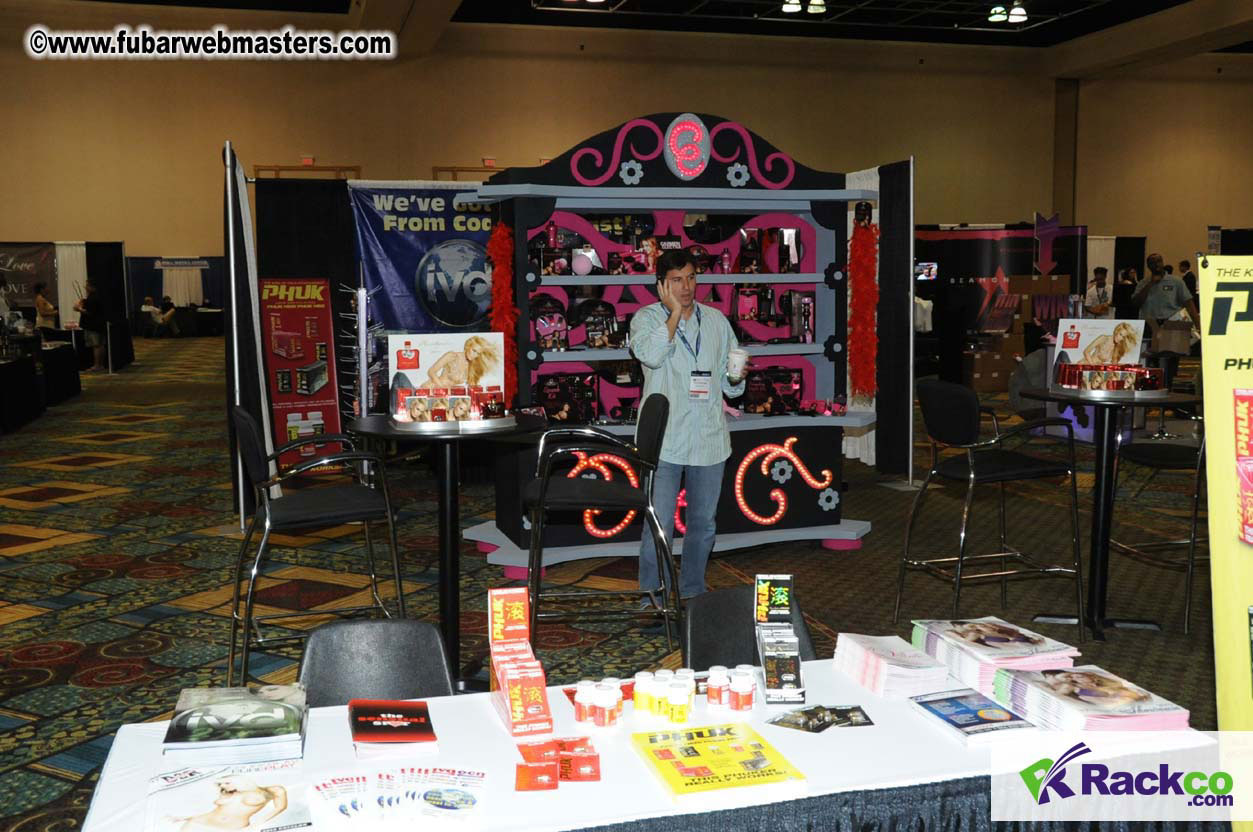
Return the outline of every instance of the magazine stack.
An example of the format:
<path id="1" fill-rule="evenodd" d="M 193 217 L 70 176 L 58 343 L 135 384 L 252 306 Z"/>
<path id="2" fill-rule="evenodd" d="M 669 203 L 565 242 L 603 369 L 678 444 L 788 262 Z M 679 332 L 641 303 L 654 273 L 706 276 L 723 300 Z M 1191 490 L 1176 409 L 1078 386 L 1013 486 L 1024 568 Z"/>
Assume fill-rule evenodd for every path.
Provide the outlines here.
<path id="1" fill-rule="evenodd" d="M 196 765 L 235 764 L 296 759 L 302 756 L 308 711 L 303 685 L 267 685 L 255 689 L 239 688 L 204 688 L 184 689 L 180 694 L 163 743 L 163 754 Z"/>
<path id="2" fill-rule="evenodd" d="M 993 696 L 996 700 L 1042 728 L 1064 730 L 1187 730 L 1190 712 L 1093 664 L 1070 668 L 1038 671 L 1002 670 L 996 674 Z"/>
<path id="3" fill-rule="evenodd" d="M 954 685 L 949 681 L 948 667 L 897 636 L 873 636 L 840 632 L 837 638 L 834 658 L 835 668 L 876 695 L 897 698 L 906 698 L 934 692 L 950 690 Z"/>
<path id="4" fill-rule="evenodd" d="M 1001 668 L 1031 671 L 1070 668 L 1079 654 L 1078 649 L 988 615 L 977 619 L 953 620 L 915 620 L 912 638 L 913 645 L 947 665 L 950 674 L 963 684 L 989 696 L 993 695 L 996 670 Z"/>

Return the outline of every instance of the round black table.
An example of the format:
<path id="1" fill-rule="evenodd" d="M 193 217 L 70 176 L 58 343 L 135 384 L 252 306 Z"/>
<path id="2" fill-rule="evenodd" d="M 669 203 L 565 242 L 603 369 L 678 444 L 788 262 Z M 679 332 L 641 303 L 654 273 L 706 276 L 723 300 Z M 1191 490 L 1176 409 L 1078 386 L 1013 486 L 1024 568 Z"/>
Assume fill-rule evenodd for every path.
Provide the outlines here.
<path id="1" fill-rule="evenodd" d="M 1094 408 L 1095 422 L 1094 428 L 1095 462 L 1088 588 L 1087 621 L 1095 640 L 1104 640 L 1104 627 L 1156 628 L 1151 622 L 1109 618 L 1105 613 L 1108 584 L 1108 562 L 1115 489 L 1115 468 L 1117 452 L 1117 410 L 1127 406 L 1150 407 L 1170 407 L 1191 405 L 1202 401 L 1198 395 L 1171 392 L 1164 396 L 1134 398 L 1132 394 L 1097 394 L 1093 391 L 1061 389 L 1027 388 L 1019 392 L 1023 398 L 1075 406 L 1090 406 Z M 1063 617 L 1048 616 L 1055 620 Z"/>
<path id="2" fill-rule="evenodd" d="M 459 631 L 460 612 L 459 581 L 460 577 L 459 548 L 461 537 L 458 496 L 460 480 L 460 444 L 464 442 L 497 440 L 542 430 L 547 423 L 543 417 L 515 413 L 515 423 L 487 429 L 483 423 L 474 423 L 475 432 L 461 433 L 455 423 L 447 423 L 448 430 L 432 433 L 418 433 L 398 427 L 386 415 L 374 415 L 351 420 L 346 425 L 347 431 L 367 437 L 392 441 L 402 444 L 430 444 L 436 446 L 438 494 L 440 627 L 454 677 L 461 679 Z"/>

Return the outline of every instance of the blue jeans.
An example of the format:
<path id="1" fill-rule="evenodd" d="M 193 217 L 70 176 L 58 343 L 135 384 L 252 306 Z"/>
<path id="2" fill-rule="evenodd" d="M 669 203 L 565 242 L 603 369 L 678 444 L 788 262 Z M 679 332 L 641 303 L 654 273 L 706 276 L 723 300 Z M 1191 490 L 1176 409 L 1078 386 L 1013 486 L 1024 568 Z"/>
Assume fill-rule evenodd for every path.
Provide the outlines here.
<path id="1" fill-rule="evenodd" d="M 715 539 L 715 516 L 721 489 L 725 462 L 707 466 L 683 465 L 661 461 L 654 479 L 653 504 L 668 541 L 674 541 L 674 516 L 681 483 L 686 489 L 684 518 L 687 530 L 684 538 L 678 592 L 683 599 L 705 592 L 705 570 Z M 639 560 L 639 584 L 642 589 L 654 589 L 659 586 L 658 567 L 652 534 L 647 523 L 644 527 Z"/>

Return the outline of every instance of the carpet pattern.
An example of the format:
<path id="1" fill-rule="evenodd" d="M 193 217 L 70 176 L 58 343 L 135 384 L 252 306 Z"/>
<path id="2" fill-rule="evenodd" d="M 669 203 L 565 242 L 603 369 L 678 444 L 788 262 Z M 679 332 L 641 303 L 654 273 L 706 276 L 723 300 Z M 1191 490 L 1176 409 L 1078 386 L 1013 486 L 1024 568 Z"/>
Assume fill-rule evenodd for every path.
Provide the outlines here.
<path id="1" fill-rule="evenodd" d="M 230 579 L 241 535 L 232 515 L 224 413 L 223 341 L 211 338 L 136 342 L 137 363 L 115 376 L 85 374 L 83 395 L 46 412 L 39 420 L 0 442 L 0 832 L 75 829 L 81 822 L 113 734 L 123 723 L 163 719 L 183 687 L 223 684 L 229 629 Z M 872 521 L 874 529 L 861 550 L 833 552 L 808 543 L 781 543 L 718 556 L 706 577 L 711 588 L 743 584 L 757 572 L 793 572 L 819 655 L 830 655 L 838 631 L 907 634 L 909 617 L 947 617 L 951 599 L 946 586 L 924 576 L 910 576 L 901 623 L 890 621 L 903 523 L 913 494 L 885 488 L 871 468 L 849 464 L 845 516 Z M 1111 569 L 1110 611 L 1159 618 L 1164 632 L 1114 631 L 1106 644 L 1083 643 L 1084 658 L 1126 676 L 1193 710 L 1193 726 L 1212 729 L 1215 722 L 1207 572 L 1198 575 L 1191 637 L 1180 633 L 1182 576 L 1116 558 Z M 261 604 L 268 611 L 329 610 L 359 604 L 369 593 L 360 527 L 340 526 L 274 538 L 261 583 Z M 663 638 L 620 623 L 542 626 L 537 649 L 553 683 L 679 663 Z M 397 506 L 404 584 L 410 616 L 434 620 L 438 611 L 436 494 L 429 468 L 421 460 L 388 469 Z M 1065 492 L 1047 482 L 1014 489 L 1010 536 L 1031 551 L 1067 552 Z M 1122 503 L 1147 474 L 1126 470 L 1117 515 L 1138 532 L 1180 533 L 1187 477 L 1160 474 L 1140 495 L 1134 515 Z M 462 648 L 466 665 L 486 654 L 486 591 L 506 582 L 472 545 L 462 545 Z M 1039 581 L 1012 586 L 1009 609 L 1002 613 L 995 587 L 963 591 L 963 615 L 999 614 L 1027 625 L 1036 611 L 1073 609 L 1073 589 L 1062 581 Z M 634 585 L 634 559 L 594 559 L 552 567 L 549 580 L 600 588 Z M 921 542 L 954 538 L 961 494 L 949 484 L 932 492 L 918 529 Z M 262 682 L 293 680 L 301 647 L 298 641 L 253 653 L 252 675 Z M 489 485 L 468 483 L 460 496 L 464 524 L 490 518 L 495 501 Z M 995 536 L 995 514 L 990 497 L 977 502 L 972 526 L 976 545 Z M 1080 499 L 1085 546 L 1091 460 L 1085 449 Z M 286 629 L 301 632 L 328 619 L 312 616 L 284 620 Z M 1047 634 L 1073 642 L 1074 627 L 1038 625 Z M 1058 453 L 1057 442 L 1032 443 L 1042 453 Z M 384 566 L 383 598 L 392 594 Z"/>

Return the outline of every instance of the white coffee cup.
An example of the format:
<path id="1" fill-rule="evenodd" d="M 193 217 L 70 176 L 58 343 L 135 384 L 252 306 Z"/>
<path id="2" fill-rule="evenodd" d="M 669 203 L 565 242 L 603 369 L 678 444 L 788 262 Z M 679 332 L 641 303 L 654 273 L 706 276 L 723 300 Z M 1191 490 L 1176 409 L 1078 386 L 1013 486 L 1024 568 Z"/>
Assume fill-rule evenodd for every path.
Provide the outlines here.
<path id="1" fill-rule="evenodd" d="M 730 379 L 737 380 L 744 377 L 749 357 L 747 350 L 736 348 L 729 351 L 727 370 L 727 374 Z"/>

